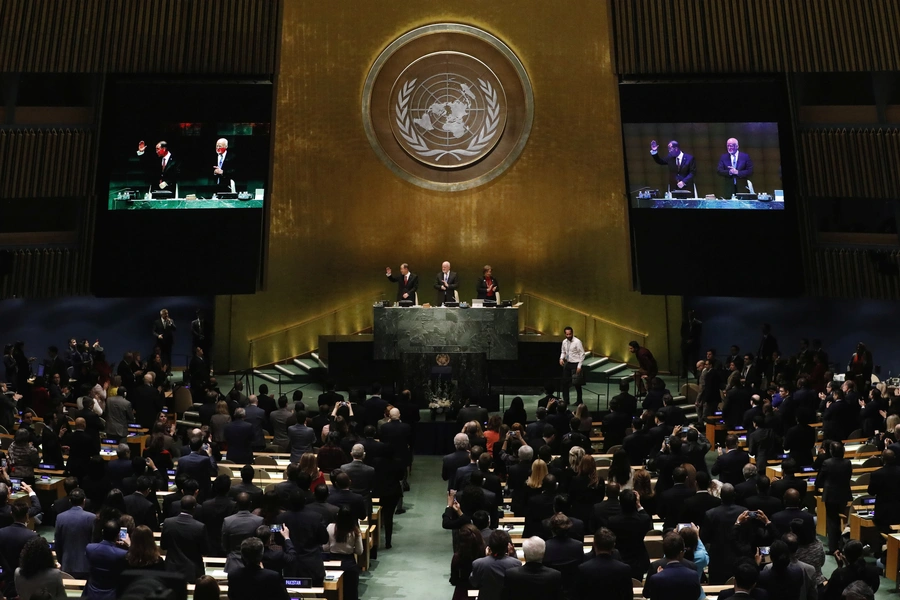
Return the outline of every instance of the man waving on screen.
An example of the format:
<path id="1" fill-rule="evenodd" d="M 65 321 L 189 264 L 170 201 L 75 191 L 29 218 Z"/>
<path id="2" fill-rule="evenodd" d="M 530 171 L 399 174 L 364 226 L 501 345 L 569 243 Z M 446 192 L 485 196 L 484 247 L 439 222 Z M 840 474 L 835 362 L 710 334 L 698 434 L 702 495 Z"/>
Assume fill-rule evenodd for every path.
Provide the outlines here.
<path id="1" fill-rule="evenodd" d="M 696 163 L 694 157 L 681 151 L 677 140 L 673 140 L 668 143 L 668 155 L 660 156 L 658 152 L 659 145 L 656 140 L 652 140 L 650 144 L 651 155 L 656 164 L 669 166 L 669 191 L 688 190 L 692 192 L 695 181 Z"/>
<path id="2" fill-rule="evenodd" d="M 155 149 L 156 159 L 146 153 L 147 146 L 142 139 L 138 145 L 137 155 L 142 157 L 147 156 L 144 160 L 149 163 L 148 172 L 150 173 L 151 191 L 165 190 L 169 190 L 174 194 L 176 185 L 180 171 L 180 162 L 176 161 L 171 152 L 169 152 L 166 141 L 161 141 L 156 144 Z"/>

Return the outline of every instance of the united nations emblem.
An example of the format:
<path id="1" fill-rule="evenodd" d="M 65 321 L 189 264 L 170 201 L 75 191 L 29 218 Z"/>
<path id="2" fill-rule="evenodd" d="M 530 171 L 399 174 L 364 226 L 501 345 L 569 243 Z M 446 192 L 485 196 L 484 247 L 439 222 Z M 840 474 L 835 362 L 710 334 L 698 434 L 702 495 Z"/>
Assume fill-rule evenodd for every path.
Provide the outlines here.
<path id="1" fill-rule="evenodd" d="M 370 143 L 382 161 L 398 175 L 419 186 L 445 191 L 463 190 L 483 184 L 498 176 L 513 163 L 523 149 L 529 133 L 533 116 L 533 98 L 529 80 L 521 63 L 512 51 L 498 39 L 484 31 L 466 25 L 440 24 L 419 28 L 398 38 L 378 57 L 367 78 L 363 98 L 364 123 Z"/>
<path id="2" fill-rule="evenodd" d="M 436 365 L 444 367 L 450 364 L 450 358 L 449 354 L 442 353 L 437 355 L 435 359 Z"/>
<path id="3" fill-rule="evenodd" d="M 426 164 L 439 168 L 453 168 L 470 164 L 478 160 L 490 152 L 501 138 L 506 121 L 506 102 L 501 83 L 487 66 L 471 57 L 454 52 L 430 54 L 409 66 L 395 83 L 392 93 L 396 97 L 392 126 L 396 139 L 412 157 Z"/>

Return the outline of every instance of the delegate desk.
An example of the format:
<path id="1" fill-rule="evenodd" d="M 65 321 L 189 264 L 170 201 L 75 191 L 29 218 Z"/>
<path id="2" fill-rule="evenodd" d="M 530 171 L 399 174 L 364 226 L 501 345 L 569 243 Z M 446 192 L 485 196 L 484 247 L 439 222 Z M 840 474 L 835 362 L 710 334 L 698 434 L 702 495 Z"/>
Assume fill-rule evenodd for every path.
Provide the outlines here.
<path id="1" fill-rule="evenodd" d="M 446 353 L 450 354 L 483 353 L 489 360 L 514 360 L 518 358 L 519 311 L 517 307 L 479 308 L 434 307 L 430 308 L 415 306 L 410 308 L 390 307 L 374 307 L 374 350 L 376 360 L 395 360 L 406 354 Z M 425 290 L 422 297 L 426 297 L 431 290 Z"/>

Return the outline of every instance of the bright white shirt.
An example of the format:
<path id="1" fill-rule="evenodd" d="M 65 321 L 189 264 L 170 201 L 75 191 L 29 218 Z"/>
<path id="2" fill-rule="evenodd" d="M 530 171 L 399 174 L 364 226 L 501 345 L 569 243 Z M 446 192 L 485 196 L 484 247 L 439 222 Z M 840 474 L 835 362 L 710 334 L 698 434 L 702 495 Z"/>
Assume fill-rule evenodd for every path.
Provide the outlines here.
<path id="1" fill-rule="evenodd" d="M 563 340 L 561 348 L 560 360 L 565 360 L 570 363 L 577 363 L 577 367 L 581 369 L 585 356 L 585 352 L 581 340 L 573 336 L 571 343 L 568 339 Z"/>

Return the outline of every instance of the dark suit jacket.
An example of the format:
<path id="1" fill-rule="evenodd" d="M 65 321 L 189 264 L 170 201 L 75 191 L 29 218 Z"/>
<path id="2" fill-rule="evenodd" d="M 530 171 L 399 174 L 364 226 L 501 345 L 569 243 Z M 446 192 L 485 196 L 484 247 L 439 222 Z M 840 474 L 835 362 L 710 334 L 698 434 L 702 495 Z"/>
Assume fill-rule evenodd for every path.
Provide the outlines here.
<path id="1" fill-rule="evenodd" d="M 210 169 L 210 184 L 216 186 L 218 191 L 230 191 L 230 181 L 235 179 L 236 191 L 240 191 L 237 179 L 239 161 L 233 152 L 229 149 L 225 154 L 221 169 L 223 171 L 222 175 L 215 175 L 214 168 L 218 167 L 219 159 L 219 155 L 217 152 L 212 158 L 213 169 Z"/>
<path id="2" fill-rule="evenodd" d="M 697 572 L 678 561 L 671 561 L 663 567 L 662 571 L 652 575 L 648 578 L 643 591 L 644 597 L 654 600 L 695 600 L 700 597 L 701 589 L 700 582 Z"/>
<path id="3" fill-rule="evenodd" d="M 743 503 L 750 511 L 762 511 L 765 515 L 771 519 L 773 515 L 782 510 L 783 506 L 782 501 L 771 496 L 764 496 L 758 494 L 747 497 Z"/>
<path id="4" fill-rule="evenodd" d="M 83 597 L 93 600 L 114 600 L 117 596 L 117 588 L 120 576 L 127 565 L 125 558 L 128 551 L 104 540 L 103 542 L 89 544 L 85 550 L 90 566 L 89 574 Z"/>
<path id="5" fill-rule="evenodd" d="M 132 405 L 136 420 L 145 428 L 151 428 L 155 422 L 158 415 L 164 405 L 164 399 L 154 387 L 139 383 L 130 393 L 128 398 Z"/>
<path id="6" fill-rule="evenodd" d="M 157 319 L 154 321 L 153 330 L 155 344 L 160 346 L 161 350 L 170 350 L 174 341 L 174 334 L 176 330 L 176 326 L 174 324 L 165 326 L 162 319 Z M 160 386 L 162 382 L 157 379 L 156 384 Z M 174 187 L 170 190 L 174 193 Z M 157 336 L 163 335 L 161 339 Z"/>
<path id="7" fill-rule="evenodd" d="M 408 281 L 405 282 L 405 277 L 402 275 L 388 275 L 387 278 L 392 282 L 397 282 L 398 284 L 397 301 L 409 300 L 415 303 L 416 301 L 416 293 L 419 285 L 418 276 L 409 271 L 408 276 Z M 404 293 L 408 294 L 408 298 L 404 299 L 403 296 Z"/>
<path id="8" fill-rule="evenodd" d="M 502 598 L 506 600 L 554 600 L 562 597 L 562 577 L 561 573 L 538 562 L 527 562 L 523 566 L 510 569 L 505 572 Z"/>
<path id="9" fill-rule="evenodd" d="M 238 464 L 250 464 L 253 460 L 253 455 L 252 446 L 256 438 L 256 434 L 253 425 L 245 420 L 239 419 L 228 424 L 225 428 L 224 434 L 228 447 L 227 455 L 229 460 Z"/>
<path id="10" fill-rule="evenodd" d="M 675 484 L 672 488 L 665 490 L 661 495 L 658 503 L 657 514 L 664 519 L 664 528 L 674 528 L 679 522 L 684 502 L 697 494 L 684 484 Z"/>
<path id="11" fill-rule="evenodd" d="M 380 396 L 376 395 L 368 398 L 363 404 L 363 420 L 366 425 L 377 426 L 378 421 L 384 418 L 384 412 L 389 403 Z"/>
<path id="12" fill-rule="evenodd" d="M 853 408 L 846 400 L 840 400 L 838 401 L 833 401 L 830 406 L 826 408 L 822 415 L 823 429 L 823 433 L 824 439 L 829 439 L 835 441 L 847 439 L 848 435 L 852 430 L 857 428 L 857 422 Z"/>
<path id="13" fill-rule="evenodd" d="M 476 287 L 476 293 L 478 299 L 488 299 L 487 290 L 487 284 L 486 279 L 483 277 L 478 280 Z M 496 286 L 496 291 L 495 289 L 494 294 L 491 298 L 495 299 L 499 293 L 499 285 L 498 280 L 494 277 L 492 277 L 492 286 Z"/>
<path id="14" fill-rule="evenodd" d="M 808 466 L 813 464 L 813 451 L 817 438 L 817 434 L 814 428 L 804 424 L 799 424 L 792 427 L 786 432 L 783 444 L 784 451 L 788 451 L 791 458 L 795 460 L 798 466 Z"/>
<path id="15" fill-rule="evenodd" d="M 722 154 L 718 163 L 717 170 L 717 174 L 722 177 L 725 182 L 726 198 L 731 198 L 730 193 L 742 193 L 746 191 L 747 181 L 753 174 L 753 162 L 747 154 L 739 150 L 735 167 L 738 171 L 738 175 L 732 175 L 728 172 L 732 167 L 732 162 L 731 155 L 727 153 Z M 737 181 L 735 185 L 735 178 Z"/>
<path id="16" fill-rule="evenodd" d="M 769 492 L 771 496 L 778 499 L 783 503 L 785 492 L 789 489 L 796 489 L 800 495 L 801 505 L 802 505 L 808 488 L 806 479 L 793 477 L 789 478 L 786 477 L 772 482 L 770 488 Z"/>
<path id="17" fill-rule="evenodd" d="M 359 519 L 363 519 L 367 518 L 365 504 L 363 497 L 349 490 L 343 490 L 335 488 L 330 491 L 327 502 L 336 506 L 349 506 L 355 516 Z"/>
<path id="18" fill-rule="evenodd" d="M 75 430 L 70 432 L 64 436 L 65 444 L 70 447 L 68 461 L 66 467 L 68 474 L 82 479 L 87 473 L 88 465 L 92 456 L 99 454 L 100 450 L 100 443 L 99 438 L 84 431 Z"/>
<path id="19" fill-rule="evenodd" d="M 443 457 L 442 474 L 442 478 L 448 482 L 448 490 L 452 489 L 455 482 L 455 475 L 458 468 L 470 464 L 469 452 L 465 450 L 458 450 Z"/>
<path id="20" fill-rule="evenodd" d="M 225 518 L 234 514 L 236 506 L 235 501 L 227 496 L 218 496 L 204 501 L 197 517 L 206 526 L 208 543 L 208 551 L 215 556 L 224 557 L 224 549 L 222 545 L 222 528 Z"/>
<path id="21" fill-rule="evenodd" d="M 743 466 L 749 463 L 749 455 L 738 447 L 732 451 L 726 452 L 717 458 L 712 468 L 711 473 L 719 476 L 721 483 L 730 483 L 733 485 L 738 485 L 744 481 L 742 472 Z"/>
<path id="22" fill-rule="evenodd" d="M 350 490 L 366 498 L 371 498 L 371 494 L 375 478 L 375 469 L 367 465 L 363 462 L 354 460 L 342 466 L 340 469 L 350 476 L 351 482 Z"/>
<path id="23" fill-rule="evenodd" d="M 167 519 L 162 524 L 161 548 L 166 550 L 166 567 L 167 571 L 183 573 L 188 581 L 194 581 L 204 573 L 203 556 L 209 552 L 206 526 L 189 515 L 183 513 Z"/>
<path id="24" fill-rule="evenodd" d="M 631 600 L 632 594 L 631 570 L 628 565 L 605 554 L 597 555 L 578 566 L 577 583 L 577 597 L 581 600 L 593 600 L 598 597 L 598 591 L 603 590 L 603 597 L 612 600 Z"/>
<path id="25" fill-rule="evenodd" d="M 443 278 L 443 272 L 438 273 L 433 286 L 436 291 L 436 306 L 440 306 L 445 302 L 454 302 L 455 298 L 454 291 L 458 289 L 458 276 L 456 272 L 451 271 L 448 273 L 447 290 L 441 290 L 444 281 Z"/>
<path id="26" fill-rule="evenodd" d="M 590 527 L 590 531 L 595 531 L 601 527 L 608 527 L 610 517 L 621 515 L 621 507 L 618 498 L 613 498 L 602 501 L 594 505 L 591 516 Z"/>
<path id="27" fill-rule="evenodd" d="M 765 513 L 775 525 L 781 535 L 791 532 L 791 522 L 796 519 L 803 520 L 803 534 L 799 536 L 799 544 L 804 545 L 810 542 L 815 538 L 816 528 L 814 516 L 810 513 L 798 508 L 788 508 L 772 514 Z"/>
<path id="28" fill-rule="evenodd" d="M 467 405 L 460 410 L 457 417 L 457 423 L 462 424 L 471 421 L 476 421 L 483 424 L 488 420 L 489 412 L 485 408 L 473 403 L 474 404 Z"/>
<path id="29" fill-rule="evenodd" d="M 248 511 L 240 511 L 224 519 L 222 527 L 222 546 L 227 556 L 225 571 L 231 571 L 235 564 L 241 564 L 240 545 L 243 539 L 255 535 L 256 528 L 264 523 L 263 517 L 252 514 Z"/>
<path id="30" fill-rule="evenodd" d="M 696 162 L 693 156 L 683 152 L 680 168 L 677 164 L 676 157 L 671 157 L 667 154 L 663 155 L 659 152 L 651 155 L 654 161 L 658 164 L 668 166 L 669 174 L 669 184 L 671 192 L 680 189 L 693 191 L 694 178 L 696 170 Z M 678 188 L 677 183 L 681 181 L 685 182 L 683 188 Z"/>
<path id="31" fill-rule="evenodd" d="M 708 550 L 710 558 L 710 578 L 713 583 L 722 583 L 732 575 L 732 563 L 734 556 L 732 540 L 732 530 L 737 517 L 747 508 L 737 504 L 724 504 L 708 511 L 705 518 L 706 526 L 700 530 L 701 538 Z"/>
<path id="32" fill-rule="evenodd" d="M 280 600 L 286 600 L 289 598 L 282 574 L 266 569 L 261 569 L 257 567 L 242 567 L 228 574 L 228 597 L 236 599 L 241 598 L 270 598 Z"/>
<path id="33" fill-rule="evenodd" d="M 523 537 L 529 537 L 542 534 L 542 521 L 554 514 L 553 507 L 553 501 L 556 495 L 556 491 L 552 492 L 543 492 L 529 498 L 525 510 L 525 522 L 524 526 Z"/>
<path id="34" fill-rule="evenodd" d="M 177 465 L 176 474 L 184 473 L 197 481 L 199 485 L 199 489 L 201 493 L 201 497 L 205 497 L 210 488 L 211 482 L 211 477 L 215 477 L 218 473 L 217 466 L 210 456 L 200 450 L 181 457 Z"/>
<path id="35" fill-rule="evenodd" d="M 616 549 L 620 552 L 623 561 L 631 567 L 632 576 L 639 579 L 646 571 L 649 564 L 649 555 L 643 540 L 645 534 L 652 529 L 651 517 L 645 512 L 641 511 L 633 514 L 620 514 L 609 518 L 608 527 L 616 536 Z"/>
<path id="36" fill-rule="evenodd" d="M 251 425 L 253 429 L 254 437 L 252 443 L 252 448 L 256 450 L 261 451 L 265 449 L 266 444 L 264 428 L 268 427 L 268 422 L 266 412 L 262 407 L 250 404 L 245 409 L 246 414 L 245 421 Z"/>
<path id="37" fill-rule="evenodd" d="M 705 526 L 706 512 L 721 505 L 721 500 L 709 493 L 703 492 L 699 492 L 684 500 L 681 507 L 681 513 L 677 521 L 679 523 L 689 522 L 698 525 L 702 530 Z"/>
<path id="38" fill-rule="evenodd" d="M 382 443 L 371 440 L 365 440 L 361 442 L 366 448 L 366 463 L 369 464 L 369 450 L 370 446 L 376 453 L 372 459 L 386 456 L 388 450 L 393 458 L 399 460 L 406 466 L 410 463 L 412 452 L 410 448 L 412 429 L 410 425 L 401 421 L 391 421 L 382 425 L 379 435 Z M 386 449 L 378 447 L 386 444 Z"/>
<path id="39" fill-rule="evenodd" d="M 181 162 L 170 152 L 165 168 L 162 167 L 162 158 L 157 155 L 151 146 L 149 145 L 142 158 L 147 166 L 151 189 L 154 191 L 164 189 L 160 187 L 160 181 L 165 181 L 167 185 L 166 189 L 175 193 L 175 186 L 180 178 Z"/>
<path id="40" fill-rule="evenodd" d="M 877 499 L 875 507 L 874 521 L 882 531 L 888 532 L 891 524 L 900 523 L 900 465 L 887 465 L 872 473 L 867 492 L 871 495 L 875 495 Z"/>
<path id="41" fill-rule="evenodd" d="M 125 497 L 126 514 L 130 515 L 134 518 L 135 526 L 145 525 L 153 531 L 159 531 L 159 525 L 156 508 L 153 503 L 141 494 L 136 492 Z"/>
<path id="42" fill-rule="evenodd" d="M 833 572 L 828 582 L 824 596 L 824 600 L 839 600 L 842 596 L 844 589 L 851 583 L 857 580 L 861 580 L 871 587 L 873 591 L 877 592 L 880 586 L 880 579 L 878 570 L 875 566 L 865 564 L 864 560 L 860 559 L 856 564 L 839 568 Z"/>
<path id="43" fill-rule="evenodd" d="M 852 465 L 849 459 L 828 458 L 824 461 L 818 472 L 815 483 L 815 488 L 822 491 L 823 501 L 827 503 L 844 504 L 852 499 L 851 489 Z"/>

